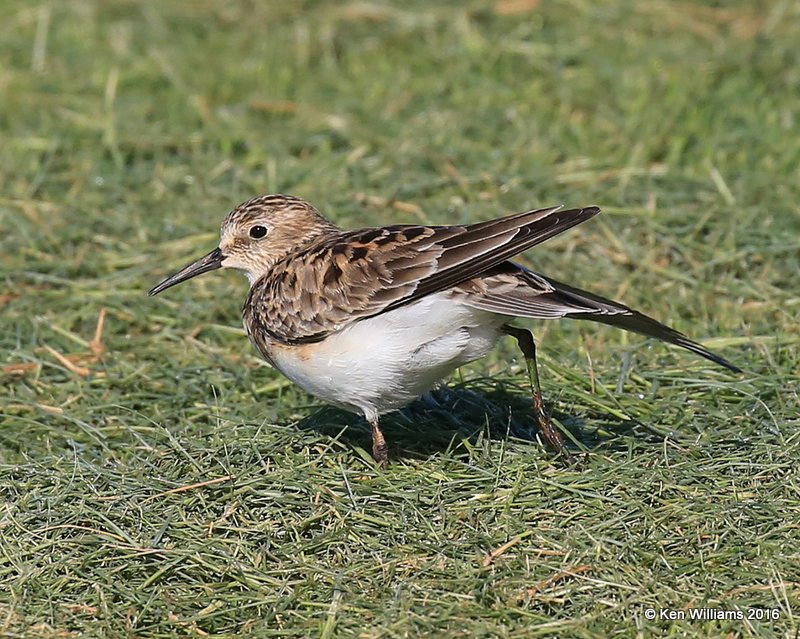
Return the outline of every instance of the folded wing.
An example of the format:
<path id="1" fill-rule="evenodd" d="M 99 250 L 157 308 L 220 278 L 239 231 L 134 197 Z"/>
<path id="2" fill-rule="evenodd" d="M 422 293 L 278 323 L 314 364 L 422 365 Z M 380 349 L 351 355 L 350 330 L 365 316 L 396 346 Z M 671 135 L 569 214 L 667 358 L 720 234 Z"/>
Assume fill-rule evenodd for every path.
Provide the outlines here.
<path id="1" fill-rule="evenodd" d="M 277 264 L 270 273 L 253 286 L 245 306 L 245 320 L 253 322 L 274 339 L 287 343 L 305 343 L 318 341 L 351 322 L 386 312 L 471 279 L 504 262 L 511 257 L 548 239 L 596 215 L 600 211 L 597 207 L 563 210 L 554 207 L 529 211 L 482 223 L 460 226 L 392 226 L 341 233 L 324 238 L 315 245 L 290 256 Z"/>

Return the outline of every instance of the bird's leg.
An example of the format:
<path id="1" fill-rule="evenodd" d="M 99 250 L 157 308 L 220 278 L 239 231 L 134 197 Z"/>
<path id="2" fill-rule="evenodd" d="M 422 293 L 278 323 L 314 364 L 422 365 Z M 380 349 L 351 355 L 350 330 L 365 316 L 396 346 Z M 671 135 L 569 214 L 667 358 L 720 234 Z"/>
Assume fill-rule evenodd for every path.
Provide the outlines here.
<path id="1" fill-rule="evenodd" d="M 388 446 L 384 435 L 380 427 L 378 415 L 368 418 L 371 428 L 373 449 L 372 450 L 373 456 L 376 461 L 382 467 L 388 466 Z"/>
<path id="2" fill-rule="evenodd" d="M 532 396 L 537 415 L 541 437 L 546 445 L 555 452 L 563 455 L 567 460 L 571 457 L 567 451 L 564 438 L 560 431 L 554 425 L 546 413 L 543 401 L 536 359 L 536 349 L 534 339 L 531 331 L 522 328 L 505 325 L 503 331 L 516 339 L 525 359 L 529 378 L 532 388 Z"/>

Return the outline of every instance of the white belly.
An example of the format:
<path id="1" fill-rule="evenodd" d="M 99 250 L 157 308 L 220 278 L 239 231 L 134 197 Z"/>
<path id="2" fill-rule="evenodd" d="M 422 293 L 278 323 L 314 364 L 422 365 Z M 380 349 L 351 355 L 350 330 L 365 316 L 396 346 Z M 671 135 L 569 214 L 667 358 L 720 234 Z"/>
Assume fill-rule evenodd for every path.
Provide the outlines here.
<path id="1" fill-rule="evenodd" d="M 452 300 L 447 293 L 439 293 L 373 318 L 359 321 L 318 343 L 298 346 L 273 345 L 269 350 L 269 358 L 277 369 L 308 392 L 323 400 L 346 409 L 364 413 L 368 419 L 401 408 L 430 389 L 434 384 L 462 365 L 485 356 L 494 346 L 500 334 L 500 326 L 510 318 L 464 306 Z"/>

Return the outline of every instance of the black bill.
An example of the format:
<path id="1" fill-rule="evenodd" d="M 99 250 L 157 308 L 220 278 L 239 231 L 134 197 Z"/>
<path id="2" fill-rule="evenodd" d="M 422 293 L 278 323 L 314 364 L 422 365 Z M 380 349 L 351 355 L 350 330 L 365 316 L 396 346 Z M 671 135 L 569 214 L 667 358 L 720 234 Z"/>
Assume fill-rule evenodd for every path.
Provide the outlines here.
<path id="1" fill-rule="evenodd" d="M 220 268 L 222 262 L 225 258 L 220 249 L 217 248 L 206 255 L 185 267 L 173 275 L 167 278 L 158 284 L 149 291 L 148 295 L 153 296 L 175 285 L 201 274 Z"/>

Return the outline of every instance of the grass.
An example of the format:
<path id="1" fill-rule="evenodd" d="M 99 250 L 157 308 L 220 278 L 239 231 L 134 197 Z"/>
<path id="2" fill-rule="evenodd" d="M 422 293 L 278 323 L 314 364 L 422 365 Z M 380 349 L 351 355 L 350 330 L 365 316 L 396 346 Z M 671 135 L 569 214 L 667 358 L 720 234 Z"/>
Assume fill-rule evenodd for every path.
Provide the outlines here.
<path id="1" fill-rule="evenodd" d="M 5 2 L 0 10 L 0 315 L 0 634 L 12 637 L 537 637 L 797 637 L 800 629 L 800 436 L 798 432 L 800 197 L 798 7 L 790 1 L 701 3 L 500 0 L 494 3 L 122 2 L 80 0 L 70 3 Z M 305 196 L 344 227 L 403 221 L 466 222 L 553 202 L 602 205 L 604 215 L 523 258 L 546 273 L 638 307 L 703 341 L 748 371 L 735 377 L 694 356 L 603 327 L 577 322 L 537 323 L 544 389 L 552 412 L 587 451 L 579 468 L 564 468 L 536 444 L 523 366 L 511 343 L 459 373 L 446 387 L 388 420 L 386 431 L 398 458 L 383 472 L 369 462 L 368 429 L 360 418 L 322 407 L 256 358 L 238 326 L 245 283 L 234 274 L 211 274 L 150 300 L 144 292 L 163 276 L 214 246 L 217 225 L 231 206 L 257 193 L 284 191 Z M 733 620 L 647 620 L 647 608 L 686 611 L 697 606 L 730 611 L 769 610 L 778 618 Z"/>

